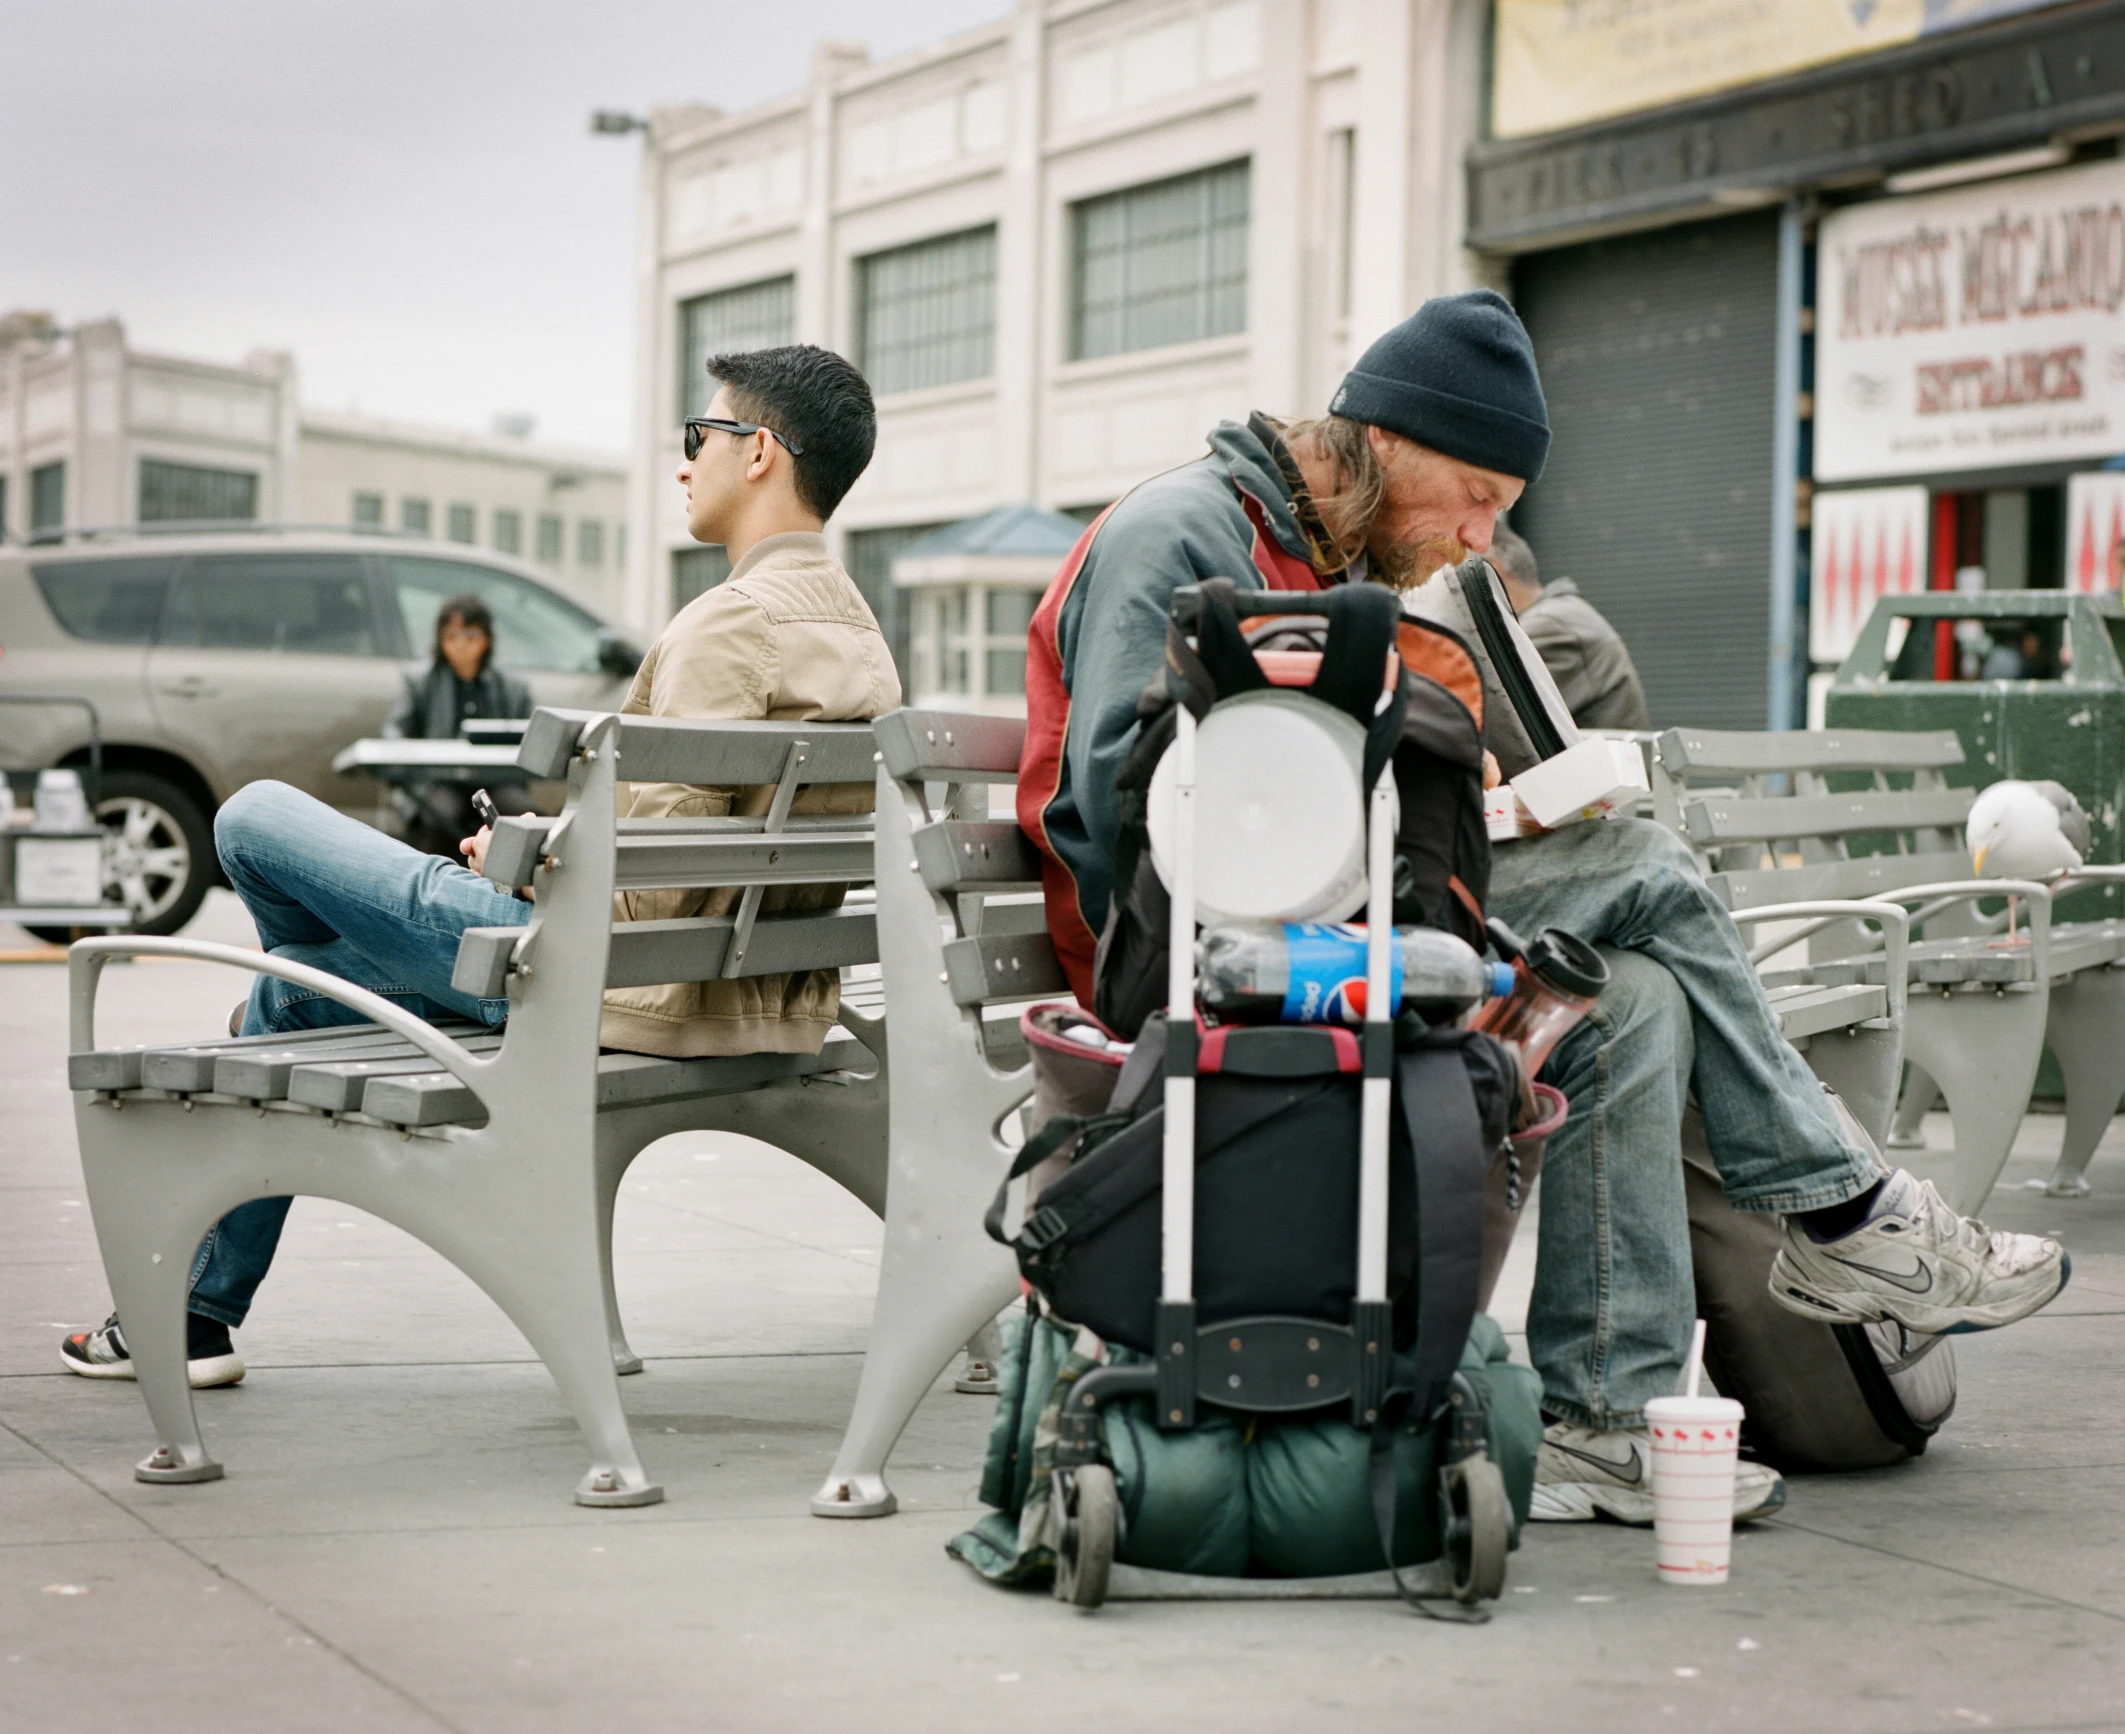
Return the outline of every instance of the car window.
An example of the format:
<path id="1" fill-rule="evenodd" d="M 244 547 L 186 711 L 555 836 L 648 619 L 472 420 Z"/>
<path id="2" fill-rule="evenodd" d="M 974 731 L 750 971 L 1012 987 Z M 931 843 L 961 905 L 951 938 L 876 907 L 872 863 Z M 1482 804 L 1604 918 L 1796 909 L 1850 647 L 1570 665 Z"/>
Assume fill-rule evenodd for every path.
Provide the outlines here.
<path id="1" fill-rule="evenodd" d="M 148 644 L 154 639 L 177 561 L 167 555 L 40 563 L 32 567 L 33 578 L 60 627 L 74 637 L 105 643 Z"/>
<path id="2" fill-rule="evenodd" d="M 200 557 L 189 562 L 175 589 L 161 635 L 163 645 L 300 654 L 381 655 L 386 653 L 372 613 L 371 596 L 361 558 L 352 554 L 261 554 Z"/>
<path id="3" fill-rule="evenodd" d="M 495 624 L 495 661 L 510 669 L 587 673 L 599 672 L 598 621 L 537 585 L 495 568 L 460 561 L 394 556 L 387 561 L 405 634 L 416 655 L 432 655 L 438 613 L 444 602 L 467 591 L 478 595 L 491 611 Z"/>

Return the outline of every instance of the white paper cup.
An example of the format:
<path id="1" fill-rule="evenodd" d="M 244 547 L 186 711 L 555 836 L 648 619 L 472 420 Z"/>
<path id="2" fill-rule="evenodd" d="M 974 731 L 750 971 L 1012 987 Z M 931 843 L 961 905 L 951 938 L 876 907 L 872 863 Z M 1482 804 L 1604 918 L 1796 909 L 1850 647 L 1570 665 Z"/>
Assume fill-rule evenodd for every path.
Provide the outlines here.
<path id="1" fill-rule="evenodd" d="M 1653 1399 L 1645 1405 L 1651 1440 L 1651 1463 L 1657 1567 L 1663 1583 L 1686 1586 L 1723 1584 L 1728 1579 L 1738 1442 L 1744 1412 L 1741 1404 L 1725 1397 L 1673 1397 Z"/>

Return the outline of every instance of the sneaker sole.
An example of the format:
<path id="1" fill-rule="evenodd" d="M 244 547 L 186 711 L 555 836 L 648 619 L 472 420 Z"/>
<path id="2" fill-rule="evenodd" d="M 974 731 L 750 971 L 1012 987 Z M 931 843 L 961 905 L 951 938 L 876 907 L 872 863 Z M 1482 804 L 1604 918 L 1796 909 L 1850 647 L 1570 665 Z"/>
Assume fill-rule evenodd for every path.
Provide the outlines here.
<path id="1" fill-rule="evenodd" d="M 2032 1315 L 2057 1298 L 2071 1278 L 2071 1256 L 2062 1249 L 2057 1284 L 2041 1295 L 2018 1297 L 1990 1308 L 1912 1306 L 1892 1312 L 1877 1290 L 1829 1291 L 1806 1281 L 1781 1248 L 1769 1280 L 1771 1297 L 1790 1312 L 1831 1323 L 1869 1324 L 1891 1319 L 1914 1331 L 1934 1335 L 1972 1334 L 2004 1327 Z"/>
<path id="2" fill-rule="evenodd" d="M 241 1383 L 246 1376 L 246 1367 L 239 1355 L 232 1354 L 199 1358 L 188 1362 L 189 1383 L 194 1390 L 231 1386 Z M 61 1348 L 62 1362 L 71 1373 L 87 1378 L 138 1381 L 130 1358 L 120 1362 L 92 1363 L 78 1360 Z"/>
<path id="3" fill-rule="evenodd" d="M 1653 1499 L 1651 1492 L 1591 1483 L 1539 1483 L 1533 1488 L 1528 1521 L 1551 1522 L 1589 1522 L 1601 1517 L 1631 1527 L 1650 1527 L 1654 1522 Z M 1773 1482 L 1759 1503 L 1734 1513 L 1733 1521 L 1738 1525 L 1766 1517 L 1784 1508 L 1787 1492 L 1782 1480 Z"/>

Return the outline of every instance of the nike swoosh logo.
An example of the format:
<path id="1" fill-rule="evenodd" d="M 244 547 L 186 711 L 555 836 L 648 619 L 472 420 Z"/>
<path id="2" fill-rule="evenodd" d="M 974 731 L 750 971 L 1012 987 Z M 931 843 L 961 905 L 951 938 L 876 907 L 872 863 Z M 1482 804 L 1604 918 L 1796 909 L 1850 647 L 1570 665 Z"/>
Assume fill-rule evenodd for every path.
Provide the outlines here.
<path id="1" fill-rule="evenodd" d="M 1927 1294 L 1934 1285 L 1933 1271 L 1920 1260 L 1911 1271 L 1900 1273 L 1832 1255 L 1825 1255 L 1849 1268 L 1878 1278 L 1915 1295 Z"/>
<path id="2" fill-rule="evenodd" d="M 1644 1478 L 1643 1464 L 1638 1454 L 1634 1451 L 1626 1462 L 1622 1463 L 1554 1442 L 1549 1442 L 1551 1449 L 1600 1469 L 1616 1482 L 1633 1487 L 1642 1485 Z"/>

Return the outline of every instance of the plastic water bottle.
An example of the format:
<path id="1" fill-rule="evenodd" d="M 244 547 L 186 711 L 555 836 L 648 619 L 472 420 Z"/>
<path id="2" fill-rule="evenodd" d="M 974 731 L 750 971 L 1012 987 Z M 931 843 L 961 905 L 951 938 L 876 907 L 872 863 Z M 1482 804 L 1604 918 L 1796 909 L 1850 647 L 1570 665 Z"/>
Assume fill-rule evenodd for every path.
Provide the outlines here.
<path id="1" fill-rule="evenodd" d="M 1606 963 L 1592 946 L 1567 930 L 1549 927 L 1523 946 L 1500 922 L 1491 922 L 1494 943 L 1513 957 L 1510 992 L 1482 1007 L 1470 1023 L 1518 1049 L 1525 1076 L 1534 1078 L 1559 1040 L 1580 1022 L 1610 979 Z"/>
<path id="2" fill-rule="evenodd" d="M 1223 926 L 1206 929 L 1197 946 L 1198 994 L 1205 1008 L 1231 1021 L 1361 1024 L 1365 1018 L 1367 930 L 1362 924 L 1287 923 L 1274 926 Z M 1432 1021 L 1443 1021 L 1513 985 L 1510 967 L 1486 962 L 1462 940 L 1436 929 L 1398 927 L 1390 954 L 1390 1016 L 1412 1009 Z"/>
<path id="3" fill-rule="evenodd" d="M 45 769 L 39 773 L 34 798 L 35 830 L 48 832 L 84 832 L 95 828 L 79 773 L 71 768 Z"/>

